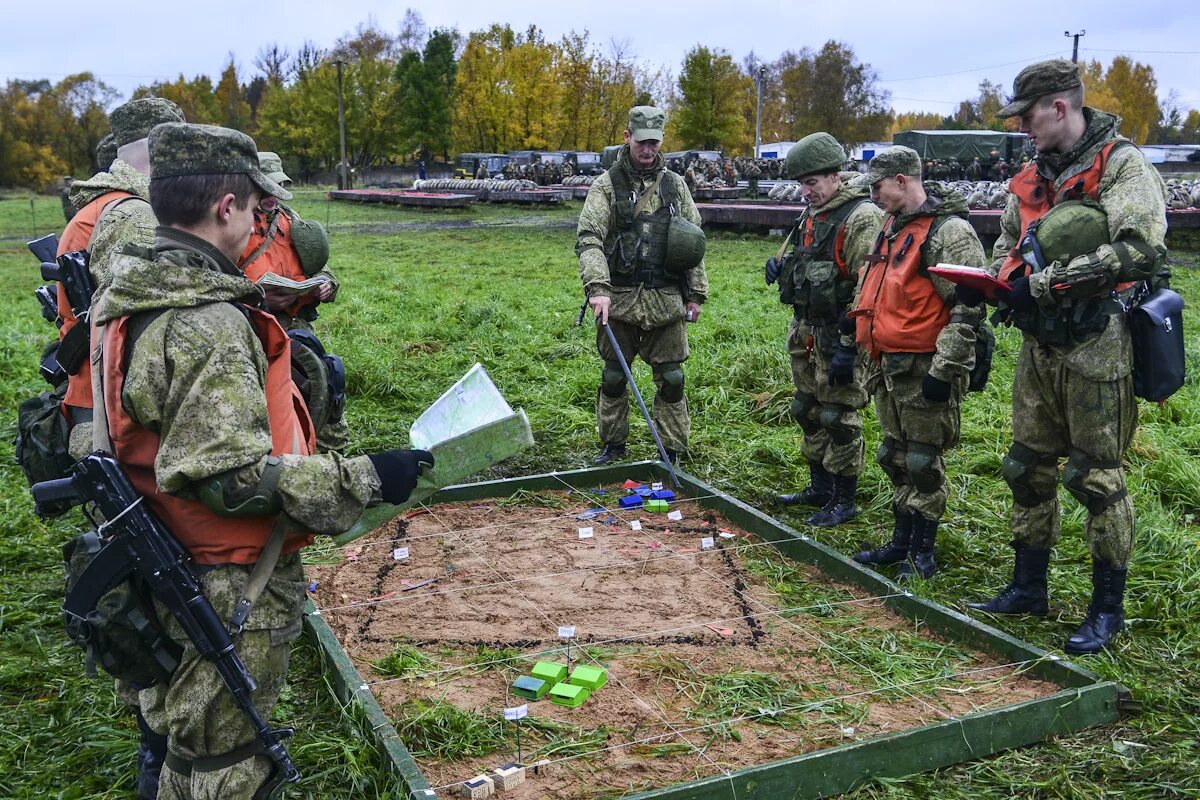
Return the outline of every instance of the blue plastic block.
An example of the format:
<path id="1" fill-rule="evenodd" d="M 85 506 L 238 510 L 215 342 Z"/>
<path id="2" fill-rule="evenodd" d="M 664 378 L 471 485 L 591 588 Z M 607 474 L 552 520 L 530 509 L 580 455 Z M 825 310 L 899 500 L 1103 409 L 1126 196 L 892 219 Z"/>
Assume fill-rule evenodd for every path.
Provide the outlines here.
<path id="1" fill-rule="evenodd" d="M 622 509 L 637 508 L 643 506 L 643 498 L 640 496 L 635 494 L 620 499 L 619 504 Z"/>
<path id="2" fill-rule="evenodd" d="M 635 490 L 636 494 L 644 498 L 649 497 L 653 494 L 653 491 L 647 487 L 641 487 Z"/>
<path id="3" fill-rule="evenodd" d="M 655 491 L 648 496 L 652 499 L 670 501 L 674 501 L 676 497 L 674 491 L 666 489 Z"/>

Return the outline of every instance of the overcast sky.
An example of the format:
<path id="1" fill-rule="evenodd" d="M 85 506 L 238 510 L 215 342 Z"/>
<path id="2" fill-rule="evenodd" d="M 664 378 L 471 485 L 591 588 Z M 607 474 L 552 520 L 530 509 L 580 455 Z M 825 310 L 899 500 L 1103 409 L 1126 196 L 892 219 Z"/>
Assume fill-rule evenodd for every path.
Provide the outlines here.
<path id="1" fill-rule="evenodd" d="M 1080 41 L 1080 58 L 1108 63 L 1120 52 L 1154 67 L 1161 99 L 1175 89 L 1184 109 L 1200 107 L 1200 2 L 1038 2 L 947 3 L 916 0 L 901 2 L 783 2 L 694 0 L 684 3 L 633 4 L 497 0 L 427 0 L 252 3 L 227 0 L 86 2 L 63 0 L 51 3 L 5 0 L 0 17 L 0 79 L 57 78 L 88 69 L 126 96 L 139 84 L 203 72 L 215 77 L 232 51 L 245 79 L 252 73 L 254 56 L 263 44 L 274 41 L 292 50 L 307 38 L 324 48 L 371 17 L 383 29 L 396 32 L 407 7 L 417 9 L 429 27 L 453 27 L 465 34 L 498 21 L 519 30 L 536 23 L 550 40 L 586 28 L 595 44 L 622 39 L 640 60 L 663 66 L 677 76 L 684 52 L 698 44 L 726 50 L 739 62 L 751 51 L 769 62 L 788 49 L 818 48 L 831 37 L 851 45 L 859 59 L 877 69 L 881 87 L 892 92 L 892 106 L 900 111 L 925 110 L 950 113 L 961 99 L 973 97 L 982 78 L 999 82 L 1010 92 L 1012 79 L 1023 65 L 1048 57 L 1071 55 L 1071 41 L 1063 32 L 1088 31 Z"/>

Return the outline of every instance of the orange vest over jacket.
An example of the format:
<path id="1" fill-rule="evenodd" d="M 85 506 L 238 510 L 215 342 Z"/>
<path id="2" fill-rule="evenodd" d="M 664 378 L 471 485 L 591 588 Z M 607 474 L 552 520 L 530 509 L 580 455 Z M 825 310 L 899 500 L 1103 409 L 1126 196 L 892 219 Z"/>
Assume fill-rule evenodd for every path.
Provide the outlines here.
<path id="1" fill-rule="evenodd" d="M 304 273 L 297 253 L 291 243 L 290 232 L 292 221 L 287 213 L 280 209 L 278 216 L 278 224 L 273 240 L 263 252 L 249 264 L 243 264 L 266 240 L 269 230 L 269 226 L 264 215 L 255 212 L 255 222 L 249 241 L 239 260 L 246 278 L 255 282 L 268 272 L 297 281 L 305 281 L 309 276 Z M 304 306 L 316 303 L 316 298 L 311 293 L 301 296 L 280 311 L 294 318 Z"/>
<path id="2" fill-rule="evenodd" d="M 217 515 L 201 502 L 158 491 L 154 467 L 161 437 L 132 420 L 124 408 L 121 400 L 125 374 L 124 354 L 129 317 L 122 317 L 103 326 L 104 364 L 104 401 L 114 453 L 145 501 L 200 564 L 256 563 L 277 517 L 225 517 Z M 250 322 L 263 347 L 267 360 L 265 393 L 272 440 L 271 455 L 293 454 L 310 455 L 315 449 L 315 433 L 305 404 L 291 377 L 290 339 L 272 316 L 256 309 L 246 309 Z M 312 542 L 311 533 L 290 534 L 283 544 L 283 553 L 291 553 Z"/>

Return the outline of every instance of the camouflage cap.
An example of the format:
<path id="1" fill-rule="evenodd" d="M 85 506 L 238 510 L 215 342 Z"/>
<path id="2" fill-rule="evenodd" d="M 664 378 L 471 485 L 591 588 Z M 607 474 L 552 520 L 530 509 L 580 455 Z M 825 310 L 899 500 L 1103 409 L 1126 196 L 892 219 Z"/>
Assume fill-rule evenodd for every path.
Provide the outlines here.
<path id="1" fill-rule="evenodd" d="M 118 107 L 111 112 L 109 119 L 117 149 L 118 148 L 147 137 L 152 129 L 159 124 L 172 122 L 179 123 L 186 121 L 182 111 L 173 101 L 153 96 L 130 101 Z"/>
<path id="2" fill-rule="evenodd" d="M 292 199 L 292 194 L 266 175 L 259 166 L 258 152 L 251 137 L 239 131 L 216 126 L 175 122 L 159 125 L 152 130 L 149 139 L 151 179 L 189 175 L 245 174 L 265 193 L 286 201 Z"/>
<path id="3" fill-rule="evenodd" d="M 1014 80 L 1013 93 L 1008 104 L 998 111 L 996 117 L 1003 118 L 1017 116 L 1022 114 L 1040 98 L 1054 93 L 1072 90 L 1082 86 L 1077 64 L 1065 59 L 1053 59 L 1032 64 L 1020 71 Z"/>
<path id="4" fill-rule="evenodd" d="M 99 171 L 103 172 L 107 172 L 116 158 L 117 152 L 117 147 L 113 134 L 109 133 L 98 142 L 95 151 L 96 160 Z"/>
<path id="5" fill-rule="evenodd" d="M 258 156 L 260 169 L 272 180 L 285 188 L 290 187 L 292 180 L 283 170 L 281 158 L 275 153 L 267 151 L 259 151 Z"/>
<path id="6" fill-rule="evenodd" d="M 664 132 L 665 120 L 665 114 L 661 109 L 651 106 L 635 106 L 629 112 L 627 128 L 631 133 L 633 140 L 639 142 L 651 139 L 662 141 Z"/>
<path id="7" fill-rule="evenodd" d="M 855 181 L 859 185 L 873 185 L 886 178 L 890 178 L 899 175 L 920 178 L 922 174 L 922 168 L 920 156 L 911 148 L 900 145 L 896 145 L 883 150 L 873 157 L 869 163 L 867 172 Z"/>

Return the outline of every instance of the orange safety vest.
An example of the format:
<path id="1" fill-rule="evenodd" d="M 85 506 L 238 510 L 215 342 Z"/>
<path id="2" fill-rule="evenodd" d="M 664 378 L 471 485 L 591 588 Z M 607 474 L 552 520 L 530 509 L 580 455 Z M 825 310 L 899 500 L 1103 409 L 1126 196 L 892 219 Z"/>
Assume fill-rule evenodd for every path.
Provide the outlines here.
<path id="1" fill-rule="evenodd" d="M 1068 200 L 1077 200 L 1087 197 L 1099 202 L 1099 186 L 1112 151 L 1121 141 L 1114 141 L 1103 146 L 1089 167 L 1071 179 L 1055 192 L 1052 181 L 1041 175 L 1032 161 L 1023 168 L 1010 182 L 1010 192 L 1018 197 L 1020 234 L 1001 266 L 999 277 L 1007 282 L 1011 282 L 1029 273 L 1029 267 L 1022 259 L 1020 253 L 1021 241 L 1032 223 L 1042 218 L 1055 205 Z M 1127 288 L 1133 283 L 1124 283 L 1117 286 L 1117 292 Z"/>
<path id="2" fill-rule="evenodd" d="M 852 314 L 856 321 L 856 340 L 877 362 L 882 353 L 929 353 L 935 350 L 938 336 L 949 320 L 950 312 L 928 275 L 922 272 L 922 246 L 928 237 L 935 218 L 929 215 L 912 220 L 891 238 L 880 234 L 866 268 L 857 305 Z M 885 232 L 895 219 L 889 218 L 884 227 Z"/>
<path id="3" fill-rule="evenodd" d="M 57 256 L 88 248 L 97 223 L 106 208 L 115 201 L 136 196 L 128 192 L 115 190 L 99 196 L 81 208 L 66 226 L 59 240 Z M 68 384 L 64 399 L 64 414 L 66 405 L 89 409 L 93 408 L 91 373 L 89 361 L 86 358 L 77 372 L 68 376 Z M 59 330 L 60 342 L 77 323 L 64 287 L 60 282 L 57 287 L 57 306 L 62 325 Z"/>
<path id="4" fill-rule="evenodd" d="M 255 212 L 255 222 L 249 241 L 239 260 L 246 278 L 255 282 L 268 272 L 297 281 L 305 281 L 309 276 L 304 273 L 299 257 L 291 243 L 290 232 L 292 221 L 289 215 L 281 209 L 277 214 L 278 224 L 272 240 L 260 254 L 249 263 L 243 263 L 261 247 L 271 233 L 265 216 Z M 298 297 L 294 302 L 278 310 L 292 317 L 297 316 L 303 307 L 318 303 L 314 292 Z"/>
<path id="5" fill-rule="evenodd" d="M 124 358 L 129 318 L 124 316 L 103 326 L 103 376 L 104 402 L 114 454 L 145 501 L 200 564 L 256 563 L 276 521 L 276 517 L 220 517 L 201 502 L 159 491 L 155 474 L 155 461 L 160 445 L 160 436 L 133 421 L 121 402 L 126 369 Z M 315 451 L 314 427 L 303 400 L 291 377 L 290 339 L 270 313 L 247 308 L 246 313 L 267 357 L 265 394 L 272 441 L 271 455 L 293 454 L 310 455 Z M 285 538 L 282 553 L 291 553 L 312 542 L 312 533 L 300 532 Z"/>

